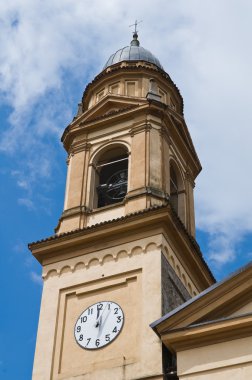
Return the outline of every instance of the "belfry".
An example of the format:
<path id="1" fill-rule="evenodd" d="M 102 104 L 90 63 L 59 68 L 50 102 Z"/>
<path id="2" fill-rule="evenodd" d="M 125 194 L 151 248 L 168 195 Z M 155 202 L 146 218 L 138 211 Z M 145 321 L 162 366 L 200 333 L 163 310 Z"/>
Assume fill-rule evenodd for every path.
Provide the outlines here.
<path id="1" fill-rule="evenodd" d="M 116 51 L 108 60 L 103 69 L 85 89 L 77 114 L 64 131 L 62 141 L 68 155 L 66 187 L 64 209 L 53 236 L 29 245 L 30 251 L 42 265 L 44 282 L 33 373 L 33 380 L 97 380 L 164 379 L 163 374 L 173 366 L 174 357 L 150 327 L 151 323 L 198 294 L 215 282 L 195 240 L 194 181 L 201 170 L 201 166 L 188 130 L 183 114 L 183 100 L 178 89 L 159 61 L 152 53 L 141 46 L 135 30 L 130 45 Z"/>

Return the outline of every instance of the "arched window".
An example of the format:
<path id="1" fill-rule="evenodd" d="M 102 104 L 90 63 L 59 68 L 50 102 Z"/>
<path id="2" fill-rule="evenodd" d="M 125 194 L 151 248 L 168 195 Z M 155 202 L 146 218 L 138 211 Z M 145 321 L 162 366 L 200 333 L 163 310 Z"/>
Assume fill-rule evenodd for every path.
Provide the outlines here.
<path id="1" fill-rule="evenodd" d="M 178 183 L 176 174 L 174 169 L 172 165 L 170 168 L 170 200 L 171 204 L 176 212 L 177 214 L 178 212 Z"/>
<path id="2" fill-rule="evenodd" d="M 122 201 L 125 197 L 127 192 L 128 176 L 128 153 L 125 147 L 119 146 L 106 151 L 101 155 L 96 165 L 96 169 L 97 177 L 96 184 L 97 206 L 98 208 L 117 203 Z"/>

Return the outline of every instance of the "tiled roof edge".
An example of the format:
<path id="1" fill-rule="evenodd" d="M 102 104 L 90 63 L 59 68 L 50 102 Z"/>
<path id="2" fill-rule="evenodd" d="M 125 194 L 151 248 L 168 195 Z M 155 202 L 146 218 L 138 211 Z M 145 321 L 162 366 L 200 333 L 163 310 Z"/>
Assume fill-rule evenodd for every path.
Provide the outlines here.
<path id="1" fill-rule="evenodd" d="M 131 213 L 124 216 L 97 223 L 93 225 L 77 229 L 59 234 L 55 234 L 47 238 L 32 242 L 28 244 L 28 248 L 30 249 L 33 245 L 49 241 L 58 239 L 74 234 L 78 232 L 94 229 L 100 226 L 102 226 L 115 222 L 125 220 L 133 216 L 140 215 L 148 212 L 151 211 L 167 207 L 167 205 L 163 205 L 159 206 L 158 205 L 148 208 Z"/>
<path id="2" fill-rule="evenodd" d="M 165 209 L 169 203 L 169 205 L 172 212 L 172 217 L 174 221 L 187 237 L 193 246 L 204 265 L 208 273 L 213 281 L 216 282 L 216 280 L 211 271 L 207 263 L 204 258 L 199 246 L 195 239 L 189 234 L 187 230 L 170 203 L 167 202 L 167 204 L 161 205 L 156 205 L 151 207 L 128 214 L 124 216 L 106 221 L 101 222 L 87 227 L 77 229 L 59 234 L 59 235 L 55 234 L 47 238 L 36 241 L 28 244 L 28 248 L 31 250 L 32 246 L 43 243 L 63 238 L 67 236 L 73 235 L 80 232 L 94 229 L 98 227 L 110 224 L 116 222 L 126 220 L 130 218 L 135 216 L 140 215 L 156 210 L 164 208 Z"/>

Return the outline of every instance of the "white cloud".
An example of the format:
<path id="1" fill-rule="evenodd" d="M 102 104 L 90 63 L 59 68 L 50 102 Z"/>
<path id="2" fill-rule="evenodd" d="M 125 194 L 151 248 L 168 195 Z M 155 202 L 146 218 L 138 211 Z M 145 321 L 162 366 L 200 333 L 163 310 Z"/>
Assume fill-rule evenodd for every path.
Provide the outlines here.
<path id="1" fill-rule="evenodd" d="M 214 227 L 215 231 L 212 235 L 210 232 L 210 237 L 209 252 L 208 256 L 210 261 L 214 264 L 216 268 L 220 268 L 224 264 L 234 261 L 236 253 L 235 252 L 234 247 L 238 242 L 240 238 L 241 234 L 234 236 L 230 237 L 228 233 L 224 230 L 215 228 Z"/>
<path id="2" fill-rule="evenodd" d="M 17 184 L 20 188 L 27 189 L 29 188 L 28 182 L 24 179 L 23 180 L 19 180 L 18 179 Z"/>
<path id="3" fill-rule="evenodd" d="M 36 272 L 32 271 L 30 273 L 30 277 L 31 279 L 34 283 L 39 285 L 42 286 L 43 282 L 40 274 L 39 276 Z"/>
<path id="4" fill-rule="evenodd" d="M 194 16 L 192 15 L 193 22 L 190 32 L 198 36 L 197 49 L 194 44 L 187 46 L 186 54 L 186 63 L 190 69 L 191 80 L 186 78 L 187 72 L 181 76 L 182 81 L 186 86 L 185 103 L 188 125 L 191 130 L 204 170 L 197 181 L 196 194 L 197 217 L 198 227 L 209 233 L 209 258 L 217 267 L 237 259 L 237 246 L 247 233 L 251 233 L 252 225 L 251 178 L 249 174 L 252 160 L 251 145 L 251 136 L 252 114 L 250 109 L 252 77 L 250 73 L 252 62 L 252 53 L 249 42 L 251 29 L 249 15 L 252 10 L 252 4 L 247 1 L 241 1 L 238 8 L 236 2 L 228 2 L 211 3 L 207 1 L 198 6 Z"/>
<path id="5" fill-rule="evenodd" d="M 18 200 L 18 204 L 25 206 L 30 211 L 34 210 L 35 208 L 33 201 L 27 198 L 19 198 Z"/>
<path id="6" fill-rule="evenodd" d="M 54 172 L 53 148 L 48 142 L 48 137 L 57 141 L 66 123 L 71 121 L 73 109 L 73 99 L 80 98 L 85 85 L 102 67 L 109 55 L 130 42 L 130 31 L 128 27 L 137 18 L 144 21 L 140 26 L 140 43 L 156 54 L 167 71 L 178 85 L 184 98 L 186 119 L 204 169 L 197 181 L 196 192 L 196 206 L 198 227 L 209 234 L 209 257 L 217 266 L 236 259 L 236 246 L 244 235 L 252 232 L 251 167 L 252 114 L 250 108 L 252 81 L 251 21 L 252 3 L 247 0 L 224 0 L 216 2 L 205 0 L 174 1 L 156 0 L 154 7 L 152 0 L 139 1 L 127 0 L 90 1 L 48 0 L 42 3 L 29 0 L 13 0 L 0 5 L 1 20 L 0 83 L 0 99 L 13 108 L 9 121 L 9 129 L 1 133 L 0 150 L 16 156 L 21 162 L 13 176 L 26 195 L 20 198 L 19 203 L 33 209 L 33 189 L 43 177 L 48 184 Z"/>

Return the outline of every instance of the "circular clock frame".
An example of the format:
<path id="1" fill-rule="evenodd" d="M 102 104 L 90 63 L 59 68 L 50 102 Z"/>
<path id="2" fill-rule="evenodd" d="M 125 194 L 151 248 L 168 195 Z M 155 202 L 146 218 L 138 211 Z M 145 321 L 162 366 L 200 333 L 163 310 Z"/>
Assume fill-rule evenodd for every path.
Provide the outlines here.
<path id="1" fill-rule="evenodd" d="M 120 334 L 123 328 L 125 319 L 123 310 L 119 304 L 113 301 L 99 301 L 89 306 L 81 313 L 76 322 L 74 328 L 74 337 L 77 344 L 82 348 L 86 350 L 95 350 L 103 348 L 115 341 Z"/>

